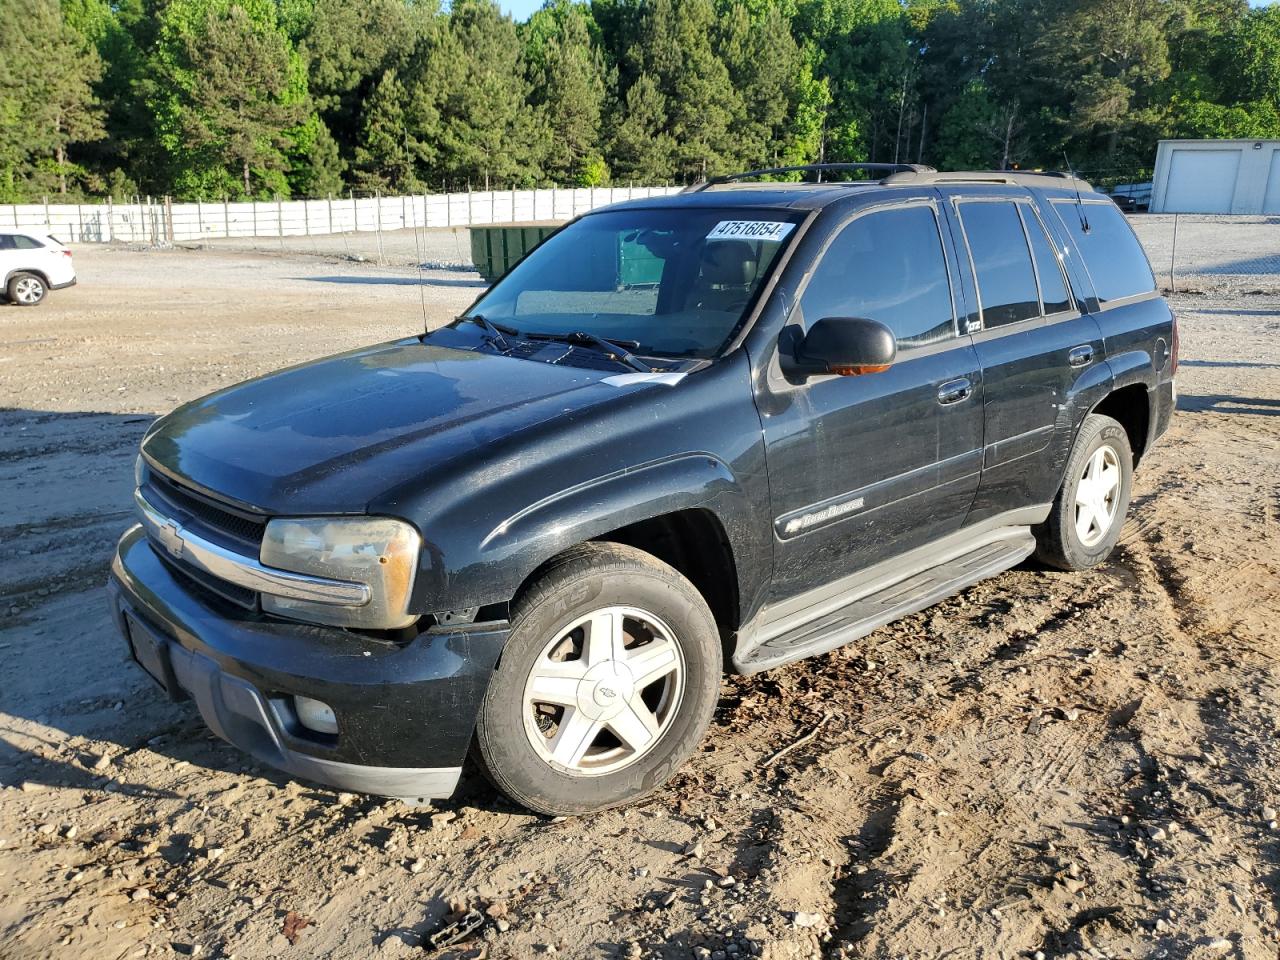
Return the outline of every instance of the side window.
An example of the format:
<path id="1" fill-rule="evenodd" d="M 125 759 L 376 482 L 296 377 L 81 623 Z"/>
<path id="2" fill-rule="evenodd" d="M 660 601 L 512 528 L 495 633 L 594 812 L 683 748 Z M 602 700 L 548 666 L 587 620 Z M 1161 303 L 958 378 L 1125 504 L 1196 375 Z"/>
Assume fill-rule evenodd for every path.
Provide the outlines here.
<path id="1" fill-rule="evenodd" d="M 15 239 L 13 235 L 5 234 L 0 234 L 0 250 L 11 250 L 16 248 Z"/>
<path id="2" fill-rule="evenodd" d="M 1074 200 L 1054 200 L 1054 208 L 1070 233 L 1075 245 L 1080 252 L 1094 285 L 1097 298 L 1104 304 L 1109 301 L 1152 292 L 1155 288 L 1155 280 L 1149 262 L 1136 237 L 1121 212 L 1111 201 L 1082 203 L 1082 208 L 1090 229 L 1086 233 Z"/>
<path id="3" fill-rule="evenodd" d="M 1040 286 L 1040 292 L 1044 313 L 1048 315 L 1068 311 L 1072 306 L 1059 257 L 1039 218 L 1030 207 L 1024 206 L 1020 209 L 1030 241 Z"/>
<path id="4" fill-rule="evenodd" d="M 921 205 L 869 213 L 853 221 L 840 232 L 826 250 L 799 302 L 806 325 L 829 316 L 863 317 L 883 322 L 894 332 L 901 347 L 919 346 L 944 340 L 954 335 L 954 314 L 949 278 L 936 214 L 931 207 Z"/>
<path id="5" fill-rule="evenodd" d="M 960 216 L 973 261 L 981 306 L 984 328 L 993 328 L 1040 316 L 1039 295 L 1027 241 L 1016 205 L 1010 201 L 975 201 L 960 203 Z"/>
<path id="6" fill-rule="evenodd" d="M 40 249 L 44 245 L 27 236 L 21 234 L 12 236 L 17 249 Z"/>

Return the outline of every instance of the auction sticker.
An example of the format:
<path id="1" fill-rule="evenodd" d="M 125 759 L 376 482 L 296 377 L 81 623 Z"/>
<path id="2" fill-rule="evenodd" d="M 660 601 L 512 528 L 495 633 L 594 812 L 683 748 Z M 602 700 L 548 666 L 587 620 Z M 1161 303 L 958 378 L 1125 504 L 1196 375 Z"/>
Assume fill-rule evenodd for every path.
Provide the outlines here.
<path id="1" fill-rule="evenodd" d="M 794 229 L 795 223 L 774 221 L 750 221 L 728 220 L 719 222 L 706 237 L 707 241 L 729 240 L 734 239 L 780 242 Z"/>

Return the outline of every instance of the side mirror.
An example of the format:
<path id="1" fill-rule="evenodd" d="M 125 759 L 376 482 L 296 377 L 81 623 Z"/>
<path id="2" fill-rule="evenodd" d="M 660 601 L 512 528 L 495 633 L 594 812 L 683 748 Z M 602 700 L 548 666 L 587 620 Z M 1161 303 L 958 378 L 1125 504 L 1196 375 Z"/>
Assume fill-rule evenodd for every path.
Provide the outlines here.
<path id="1" fill-rule="evenodd" d="M 816 321 L 795 347 L 793 370 L 808 374 L 833 374 L 849 376 L 880 372 L 889 369 L 896 357 L 896 339 L 892 331 L 884 324 L 871 319 L 855 317 L 828 317 Z"/>

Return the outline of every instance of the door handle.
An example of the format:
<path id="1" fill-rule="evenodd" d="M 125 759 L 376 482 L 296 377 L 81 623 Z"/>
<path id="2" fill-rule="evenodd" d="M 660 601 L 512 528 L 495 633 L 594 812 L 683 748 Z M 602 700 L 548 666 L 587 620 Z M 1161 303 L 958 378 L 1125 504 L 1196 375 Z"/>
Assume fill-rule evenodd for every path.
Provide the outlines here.
<path id="1" fill-rule="evenodd" d="M 966 378 L 960 378 L 943 384 L 939 387 L 937 395 L 938 402 L 943 405 L 953 404 L 967 399 L 972 393 L 972 382 Z"/>
<path id="2" fill-rule="evenodd" d="M 1068 361 L 1070 365 L 1075 367 L 1084 366 L 1092 362 L 1094 355 L 1094 351 L 1092 345 L 1082 345 L 1072 348 L 1069 352 L 1068 357 Z"/>

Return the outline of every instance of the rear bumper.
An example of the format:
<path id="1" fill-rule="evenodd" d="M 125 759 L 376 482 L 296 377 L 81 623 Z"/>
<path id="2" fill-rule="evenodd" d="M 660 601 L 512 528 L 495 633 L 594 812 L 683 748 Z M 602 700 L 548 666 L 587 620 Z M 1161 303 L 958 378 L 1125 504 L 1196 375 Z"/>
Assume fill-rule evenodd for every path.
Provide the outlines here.
<path id="1" fill-rule="evenodd" d="M 76 285 L 78 281 L 74 275 L 71 279 L 57 283 L 50 283 L 47 287 L 51 290 L 57 290 L 67 288 Z"/>
<path id="2" fill-rule="evenodd" d="M 263 762 L 297 776 L 347 790 L 416 800 L 449 797 L 456 787 L 482 699 L 507 632 L 505 621 L 420 635 L 404 646 L 335 628 L 311 626 L 255 616 L 223 602 L 186 582 L 157 555 L 139 526 L 122 537 L 113 563 L 109 586 L 113 613 L 132 657 L 176 700 L 192 699 L 212 732 Z M 329 703 L 338 719 L 338 735 L 314 734 L 299 723 L 291 701 L 296 694 Z"/>

